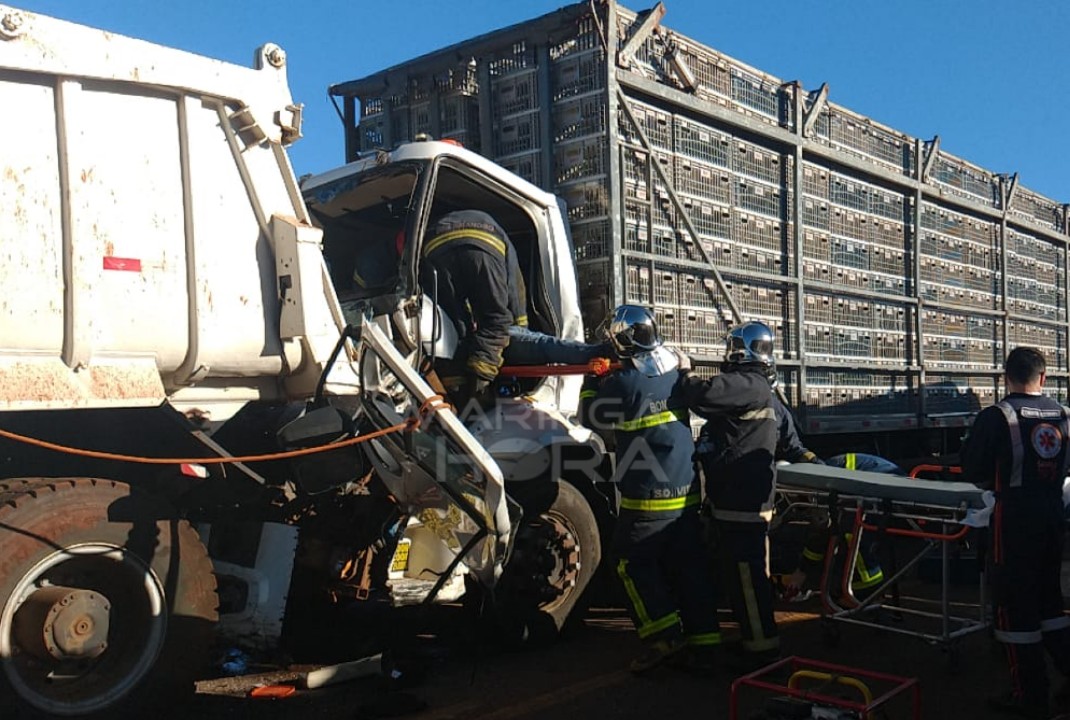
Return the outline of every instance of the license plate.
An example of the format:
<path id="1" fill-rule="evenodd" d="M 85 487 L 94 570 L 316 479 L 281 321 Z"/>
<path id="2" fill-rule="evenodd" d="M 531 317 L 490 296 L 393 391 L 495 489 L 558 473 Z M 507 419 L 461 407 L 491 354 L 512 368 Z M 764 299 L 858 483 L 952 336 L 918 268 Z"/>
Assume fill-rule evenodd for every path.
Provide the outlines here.
<path id="1" fill-rule="evenodd" d="M 392 559 L 390 573 L 399 575 L 403 574 L 407 571 L 409 564 L 409 552 L 411 544 L 411 540 L 402 537 L 398 544 Z"/>

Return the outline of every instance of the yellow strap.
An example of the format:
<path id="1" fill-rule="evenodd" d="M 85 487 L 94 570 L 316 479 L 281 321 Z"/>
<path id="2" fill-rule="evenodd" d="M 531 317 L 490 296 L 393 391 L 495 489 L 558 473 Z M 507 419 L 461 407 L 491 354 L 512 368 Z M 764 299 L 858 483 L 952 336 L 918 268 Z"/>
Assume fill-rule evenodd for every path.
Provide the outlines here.
<path id="1" fill-rule="evenodd" d="M 855 470 L 856 468 L 856 453 L 848 453 L 846 456 L 846 469 Z"/>
<path id="2" fill-rule="evenodd" d="M 687 643 L 694 646 L 705 646 L 720 645 L 722 642 L 722 635 L 718 632 L 705 633 L 686 636 Z"/>
<path id="3" fill-rule="evenodd" d="M 446 243 L 457 239 L 473 239 L 485 243 L 504 257 L 506 253 L 506 246 L 503 240 L 488 232 L 474 229 L 460 229 L 438 235 L 426 243 L 423 250 L 423 255 L 426 256 Z"/>
<path id="4" fill-rule="evenodd" d="M 592 398 L 597 396 L 598 392 L 597 390 L 584 390 L 580 392 L 580 398 L 585 399 Z"/>
<path id="5" fill-rule="evenodd" d="M 615 429 L 627 432 L 632 432 L 676 421 L 684 421 L 687 416 L 686 410 L 669 410 L 663 412 L 642 417 L 634 420 L 624 421 L 617 423 L 614 427 Z"/>
<path id="6" fill-rule="evenodd" d="M 627 510 L 650 511 L 673 511 L 700 504 L 700 495 L 696 493 L 674 498 L 643 499 L 621 498 L 620 507 Z"/>
<path id="7" fill-rule="evenodd" d="M 521 327 L 528 327 L 528 319 L 527 315 L 520 315 L 514 319 L 514 323 Z"/>

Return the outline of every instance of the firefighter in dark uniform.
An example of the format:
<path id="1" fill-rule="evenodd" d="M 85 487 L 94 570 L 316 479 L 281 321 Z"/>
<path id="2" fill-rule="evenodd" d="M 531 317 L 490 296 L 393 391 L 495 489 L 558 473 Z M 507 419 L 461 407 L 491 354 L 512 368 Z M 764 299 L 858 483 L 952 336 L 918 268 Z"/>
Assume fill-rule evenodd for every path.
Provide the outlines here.
<path id="1" fill-rule="evenodd" d="M 488 392 L 503 363 L 520 365 L 581 364 L 608 353 L 608 344 L 589 344 L 559 338 L 529 329 L 526 308 L 527 293 L 516 249 L 503 228 L 487 213 L 477 210 L 461 210 L 445 214 L 433 223 L 422 250 L 421 283 L 426 294 L 438 297 L 439 304 L 455 325 L 460 346 L 450 360 L 439 359 L 435 367 L 443 386 L 460 409 L 473 399 L 485 404 L 494 397 Z M 398 240 L 398 255 L 404 240 Z"/>
<path id="2" fill-rule="evenodd" d="M 750 383 L 744 377 L 703 380 L 690 372 L 685 359 L 662 344 L 652 314 L 644 307 L 625 305 L 616 309 L 608 329 L 623 368 L 602 379 L 592 404 L 591 417 L 596 426 L 613 428 L 617 466 L 615 477 L 622 497 L 614 541 L 617 571 L 629 599 L 632 619 L 646 649 L 630 666 L 635 673 L 645 671 L 690 646 L 702 669 L 712 668 L 715 651 L 721 640 L 716 613 L 714 576 L 702 542 L 699 477 L 695 471 L 689 409 L 706 418 L 764 412 L 770 404 L 768 383 Z M 773 430 L 770 421 L 770 448 Z"/>
<path id="3" fill-rule="evenodd" d="M 482 399 L 503 363 L 503 353 L 509 342 L 511 325 L 526 326 L 526 294 L 515 249 L 505 232 L 489 214 L 476 210 L 463 210 L 446 213 L 433 223 L 422 249 L 421 282 L 426 291 L 437 292 L 439 304 L 455 325 L 460 345 L 453 359 L 435 365 L 443 385 L 459 406 L 471 399 Z"/>
<path id="4" fill-rule="evenodd" d="M 705 490 L 713 525 L 714 542 L 729 600 L 741 629 L 744 664 L 749 666 L 779 655 L 779 639 L 773 612 L 773 591 L 768 568 L 768 527 L 772 516 L 778 431 L 774 397 L 768 377 L 769 368 L 773 367 L 774 340 L 772 331 L 762 322 L 750 322 L 731 329 L 726 338 L 726 355 L 720 378 L 735 385 L 750 384 L 764 388 L 762 402 L 745 413 L 712 417 L 701 433 L 707 442 L 699 444 L 699 455 L 705 477 Z"/>
<path id="5" fill-rule="evenodd" d="M 1011 689 L 1008 695 L 989 698 L 991 707 L 1021 717 L 1048 718 L 1049 700 L 1044 650 L 1049 653 L 1058 672 L 1070 678 L 1070 617 L 1064 615 L 1060 578 L 1064 537 L 1063 484 L 1070 463 L 1068 409 L 1043 394 L 1046 369 L 1044 356 L 1035 348 L 1017 347 L 1008 354 L 1004 369 L 1006 398 L 979 413 L 961 450 L 961 463 L 966 478 L 996 495 L 992 523 L 996 638 L 1005 644 L 1010 667 Z"/>

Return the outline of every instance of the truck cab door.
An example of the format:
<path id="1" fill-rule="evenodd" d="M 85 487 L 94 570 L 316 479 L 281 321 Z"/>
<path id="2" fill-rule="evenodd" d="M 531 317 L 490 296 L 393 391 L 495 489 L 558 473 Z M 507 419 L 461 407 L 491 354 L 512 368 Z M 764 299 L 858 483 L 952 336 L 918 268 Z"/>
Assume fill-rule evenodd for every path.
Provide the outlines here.
<path id="1" fill-rule="evenodd" d="M 433 596 L 461 562 L 486 586 L 492 586 L 500 575 L 511 546 L 513 526 L 519 518 L 519 508 L 505 493 L 502 473 L 495 461 L 465 428 L 453 412 L 411 366 L 383 330 L 387 317 L 369 320 L 362 326 L 360 348 L 361 403 L 366 420 L 379 430 L 409 421 L 406 431 L 390 433 L 367 443 L 369 456 L 379 476 L 405 512 L 420 521 L 441 543 L 437 555 L 450 558 L 445 567 L 429 568 L 441 580 L 431 592 Z"/>

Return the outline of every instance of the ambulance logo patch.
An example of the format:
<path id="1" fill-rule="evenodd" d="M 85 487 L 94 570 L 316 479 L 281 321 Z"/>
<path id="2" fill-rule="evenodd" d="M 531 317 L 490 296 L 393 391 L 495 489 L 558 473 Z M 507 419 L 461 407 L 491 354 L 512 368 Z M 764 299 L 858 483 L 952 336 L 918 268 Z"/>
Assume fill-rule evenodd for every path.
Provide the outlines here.
<path id="1" fill-rule="evenodd" d="M 1034 428 L 1031 435 L 1031 439 L 1032 445 L 1037 455 L 1043 459 L 1050 459 L 1055 457 L 1060 451 L 1062 447 L 1062 436 L 1060 430 L 1051 424 L 1043 423 Z"/>

